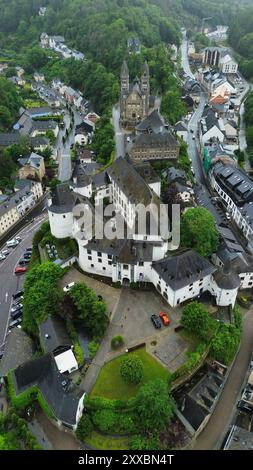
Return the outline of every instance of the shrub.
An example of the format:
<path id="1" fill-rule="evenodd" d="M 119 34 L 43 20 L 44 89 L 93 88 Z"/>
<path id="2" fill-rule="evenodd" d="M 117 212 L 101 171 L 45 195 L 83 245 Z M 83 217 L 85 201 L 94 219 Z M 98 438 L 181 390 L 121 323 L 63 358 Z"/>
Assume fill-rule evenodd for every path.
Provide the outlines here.
<path id="1" fill-rule="evenodd" d="M 120 373 L 125 382 L 131 384 L 139 384 L 143 376 L 143 364 L 141 360 L 137 355 L 131 354 L 131 355 L 124 357 L 122 361 L 120 369 Z"/>
<path id="2" fill-rule="evenodd" d="M 96 411 L 93 416 L 93 420 L 94 424 L 98 427 L 100 431 L 105 432 L 107 432 L 115 428 L 117 421 L 117 414 L 115 411 L 111 410 L 104 409 L 102 410 Z"/>
<path id="3" fill-rule="evenodd" d="M 111 341 L 111 345 L 112 349 L 116 349 L 119 348 L 124 345 L 124 337 L 120 335 L 116 335 L 118 336 L 114 336 Z"/>
<path id="4" fill-rule="evenodd" d="M 98 352 L 99 346 L 99 342 L 98 344 L 95 340 L 91 341 L 88 345 L 90 359 L 92 360 L 96 354 L 97 350 Z"/>
<path id="5" fill-rule="evenodd" d="M 83 414 L 78 424 L 76 435 L 78 439 L 83 440 L 90 435 L 93 429 L 93 425 L 91 420 L 89 416 L 87 414 Z"/>

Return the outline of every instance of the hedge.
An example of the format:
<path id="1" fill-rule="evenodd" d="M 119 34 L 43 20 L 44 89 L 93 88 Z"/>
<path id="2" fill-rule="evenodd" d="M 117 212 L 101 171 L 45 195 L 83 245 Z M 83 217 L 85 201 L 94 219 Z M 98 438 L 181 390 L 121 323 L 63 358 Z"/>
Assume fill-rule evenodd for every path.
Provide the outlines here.
<path id="1" fill-rule="evenodd" d="M 37 400 L 43 410 L 47 415 L 50 418 L 57 420 L 54 414 L 46 402 L 41 392 L 36 384 L 26 390 L 17 396 L 12 377 L 10 372 L 7 377 L 8 385 L 8 389 L 9 395 L 13 405 L 17 410 L 21 410 L 29 406 L 35 400 Z"/>

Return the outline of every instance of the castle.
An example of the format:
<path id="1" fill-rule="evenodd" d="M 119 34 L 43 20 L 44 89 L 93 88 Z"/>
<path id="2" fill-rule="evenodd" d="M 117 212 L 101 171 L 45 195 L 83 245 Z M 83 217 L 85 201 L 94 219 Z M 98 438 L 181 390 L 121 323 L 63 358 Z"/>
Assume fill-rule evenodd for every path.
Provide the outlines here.
<path id="1" fill-rule="evenodd" d="M 147 61 L 143 64 L 141 78 L 136 77 L 133 83 L 130 83 L 129 78 L 129 70 L 126 61 L 124 61 L 121 70 L 121 85 L 120 108 L 121 119 L 122 123 L 128 126 L 134 126 L 142 120 L 148 116 L 150 107 L 150 94 L 149 71 L 149 67 Z"/>

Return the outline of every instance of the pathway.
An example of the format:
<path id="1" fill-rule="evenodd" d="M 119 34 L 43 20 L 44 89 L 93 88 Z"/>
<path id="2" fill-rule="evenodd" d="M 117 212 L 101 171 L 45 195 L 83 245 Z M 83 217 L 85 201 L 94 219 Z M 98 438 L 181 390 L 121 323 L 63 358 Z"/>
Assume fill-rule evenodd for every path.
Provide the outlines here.
<path id="1" fill-rule="evenodd" d="M 222 443 L 231 423 L 236 407 L 236 403 L 238 399 L 252 355 L 253 337 L 253 309 L 252 309 L 243 313 L 243 331 L 240 351 L 239 352 L 223 390 L 218 403 L 207 425 L 197 439 L 193 447 L 193 450 L 205 450 L 220 449 Z"/>

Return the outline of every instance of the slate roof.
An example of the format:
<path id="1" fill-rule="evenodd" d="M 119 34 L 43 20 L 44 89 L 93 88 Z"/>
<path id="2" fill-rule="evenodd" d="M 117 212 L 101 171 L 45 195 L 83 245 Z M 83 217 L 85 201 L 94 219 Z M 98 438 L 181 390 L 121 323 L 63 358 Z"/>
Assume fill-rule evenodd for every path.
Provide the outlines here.
<path id="1" fill-rule="evenodd" d="M 31 138 L 31 143 L 32 147 L 38 147 L 42 145 L 42 146 L 46 145 L 46 146 L 50 144 L 49 138 L 48 140 L 45 136 L 36 136 Z"/>
<path id="2" fill-rule="evenodd" d="M 7 338 L 2 359 L 0 361 L 0 376 L 7 376 L 8 372 L 16 368 L 20 365 L 31 359 L 33 355 L 34 351 L 33 343 L 30 337 L 23 330 L 18 328 L 14 328 L 7 336 Z"/>
<path id="3" fill-rule="evenodd" d="M 151 114 L 136 126 L 136 130 L 137 132 L 141 132 L 152 133 L 152 132 L 157 133 L 161 131 L 164 127 L 164 122 L 157 108 L 151 112 Z"/>
<path id="4" fill-rule="evenodd" d="M 160 178 L 159 177 L 153 168 L 149 163 L 136 163 L 134 166 L 134 167 L 139 174 L 147 184 L 150 184 L 160 182 Z"/>
<path id="5" fill-rule="evenodd" d="M 232 270 L 230 262 L 226 262 L 223 267 L 217 270 L 213 275 L 213 277 L 215 281 L 218 286 L 219 287 L 226 290 L 231 290 L 239 288 L 241 283 L 239 275 L 233 270 Z"/>
<path id="6" fill-rule="evenodd" d="M 150 204 L 152 199 L 152 193 L 150 189 L 143 179 L 132 165 L 131 165 L 122 157 L 118 157 L 114 162 L 111 167 L 108 168 L 107 172 L 110 178 L 117 184 L 127 197 L 133 204 L 144 203 L 142 204 L 146 205 Z"/>
<path id="7" fill-rule="evenodd" d="M 155 134 L 156 133 L 148 134 L 141 134 L 136 136 L 135 141 L 132 148 L 137 148 L 135 149 L 142 148 L 162 148 L 175 147 L 179 147 L 179 145 L 176 139 L 170 131 L 164 131 L 166 132 Z"/>
<path id="8" fill-rule="evenodd" d="M 53 352 L 60 347 L 67 348 L 71 348 L 71 341 L 68 335 L 65 325 L 61 319 L 54 316 L 49 316 L 48 319 L 39 325 L 39 330 L 41 343 L 45 353 Z"/>
<path id="9" fill-rule="evenodd" d="M 43 157 L 33 152 L 32 152 L 30 156 L 26 158 L 22 158 L 18 159 L 18 163 L 19 162 L 21 166 L 29 165 L 34 168 L 37 169 L 39 168 L 41 164 L 44 159 Z"/>
<path id="10" fill-rule="evenodd" d="M 194 282 L 216 271 L 217 268 L 211 264 L 208 260 L 202 257 L 196 252 L 193 250 L 185 250 L 171 255 L 164 259 L 159 261 L 153 262 L 152 267 L 158 274 L 173 290 L 177 290 Z"/>
<path id="11" fill-rule="evenodd" d="M 185 171 L 180 169 L 177 169 L 173 167 L 171 167 L 164 170 L 163 174 L 167 176 L 167 181 L 170 183 L 180 180 L 186 181 L 187 177 Z"/>
<path id="12" fill-rule="evenodd" d="M 51 205 L 47 208 L 52 212 L 58 213 L 62 213 L 71 212 L 74 206 L 75 202 L 75 197 L 72 192 L 69 186 L 69 183 L 63 183 L 58 185 L 57 185 L 53 193 L 52 200 L 52 205 Z"/>
<path id="13" fill-rule="evenodd" d="M 16 369 L 12 374 L 15 390 L 17 395 L 30 388 L 34 385 L 37 385 L 42 394 L 43 397 L 54 414 L 60 421 L 72 425 L 76 425 L 76 415 L 79 402 L 84 393 L 81 389 L 71 382 L 62 374 L 58 370 L 54 358 L 52 354 L 47 354 L 39 358 L 28 362 L 27 362 Z"/>
<path id="14" fill-rule="evenodd" d="M 13 132 L 9 133 L 0 133 L 0 147 L 6 147 L 12 145 L 17 144 L 20 142 L 21 136 L 19 133 L 20 132 Z"/>
<path id="15" fill-rule="evenodd" d="M 220 162 L 215 165 L 213 169 L 213 173 L 216 178 L 225 191 L 232 193 L 233 200 L 241 205 L 244 203 L 251 202 L 253 201 L 253 182 L 245 172 L 238 168 L 229 164 L 224 164 Z"/>

